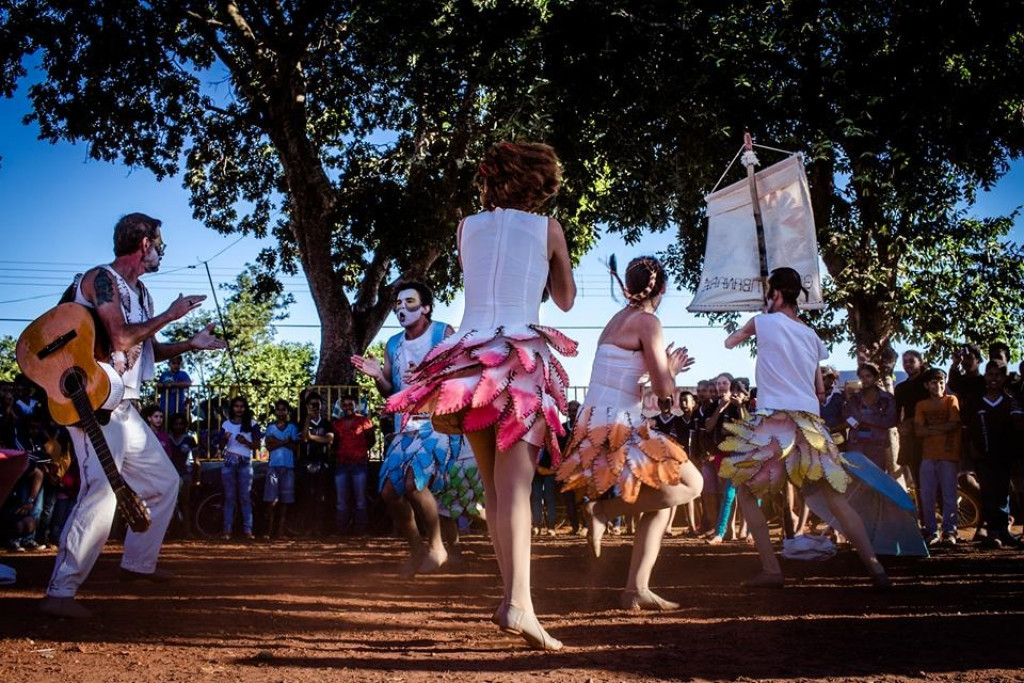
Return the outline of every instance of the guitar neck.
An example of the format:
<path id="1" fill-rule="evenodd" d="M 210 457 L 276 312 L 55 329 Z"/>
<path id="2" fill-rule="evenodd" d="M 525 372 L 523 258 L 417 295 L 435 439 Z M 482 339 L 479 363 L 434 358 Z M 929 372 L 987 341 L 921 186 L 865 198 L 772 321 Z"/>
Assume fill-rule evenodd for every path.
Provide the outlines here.
<path id="1" fill-rule="evenodd" d="M 120 474 L 101 428 L 87 396 L 84 391 L 79 390 L 74 392 L 71 397 L 80 418 L 79 424 L 86 433 L 98 457 L 105 474 L 115 493 L 124 486 L 124 481 Z"/>

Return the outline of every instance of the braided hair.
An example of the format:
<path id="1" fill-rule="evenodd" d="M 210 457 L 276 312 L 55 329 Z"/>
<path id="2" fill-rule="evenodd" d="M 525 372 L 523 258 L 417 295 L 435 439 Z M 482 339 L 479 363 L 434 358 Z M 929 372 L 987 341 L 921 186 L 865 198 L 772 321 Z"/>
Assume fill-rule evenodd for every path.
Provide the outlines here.
<path id="1" fill-rule="evenodd" d="M 624 296 L 627 300 L 630 307 L 638 307 L 645 301 L 661 293 L 667 283 L 667 276 L 663 266 L 657 258 L 650 256 L 641 256 L 630 261 L 625 271 L 625 281 L 619 276 L 614 256 L 609 263 L 609 270 L 621 288 Z"/>

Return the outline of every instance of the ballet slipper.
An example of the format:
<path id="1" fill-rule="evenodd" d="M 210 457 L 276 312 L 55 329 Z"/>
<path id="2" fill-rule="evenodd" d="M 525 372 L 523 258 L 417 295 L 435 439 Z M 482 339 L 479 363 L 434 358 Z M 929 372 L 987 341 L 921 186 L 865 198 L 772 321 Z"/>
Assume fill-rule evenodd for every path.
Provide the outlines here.
<path id="1" fill-rule="evenodd" d="M 662 598 L 649 589 L 642 590 L 624 590 L 620 597 L 620 604 L 623 609 L 630 611 L 665 611 L 680 609 L 680 604 L 675 602 L 669 601 Z"/>
<path id="2" fill-rule="evenodd" d="M 444 547 L 439 550 L 429 550 L 423 557 L 416 571 L 417 574 L 426 574 L 436 572 L 447 562 L 448 554 Z"/>
<path id="3" fill-rule="evenodd" d="M 586 507 L 588 513 L 588 540 L 590 549 L 593 557 L 599 558 L 601 553 L 601 543 L 604 535 L 607 529 L 607 519 L 600 517 L 596 510 L 597 502 L 589 502 Z"/>
<path id="4" fill-rule="evenodd" d="M 548 651 L 557 651 L 563 649 L 563 644 L 548 634 L 540 625 L 535 614 L 529 614 L 523 609 L 509 603 L 504 612 L 498 615 L 500 628 L 507 633 L 515 635 L 521 635 L 530 647 L 534 649 Z"/>
<path id="5" fill-rule="evenodd" d="M 723 537 L 716 534 L 712 537 L 706 540 L 707 545 L 720 545 L 724 543 Z"/>
<path id="6" fill-rule="evenodd" d="M 763 571 L 756 576 L 741 583 L 744 588 L 748 588 L 761 589 L 759 588 L 774 589 L 783 588 L 784 584 L 784 576 L 780 573 L 772 573 Z"/>

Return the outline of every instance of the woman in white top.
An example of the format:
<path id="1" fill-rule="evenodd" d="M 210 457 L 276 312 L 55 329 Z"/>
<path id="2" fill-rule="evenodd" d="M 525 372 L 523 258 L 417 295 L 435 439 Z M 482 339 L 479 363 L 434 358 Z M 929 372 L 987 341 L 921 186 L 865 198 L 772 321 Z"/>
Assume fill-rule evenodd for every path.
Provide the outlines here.
<path id="1" fill-rule="evenodd" d="M 600 556 L 601 544 L 608 520 L 621 515 L 640 515 L 626 586 L 620 604 L 626 610 L 676 610 L 680 605 L 663 599 L 650 590 L 649 581 L 673 507 L 687 503 L 701 494 L 704 480 L 680 443 L 650 427 L 641 410 L 643 386 L 648 376 L 656 396 L 670 399 L 676 393 L 675 376 L 687 370 L 692 363 L 685 348 L 665 347 L 661 324 L 655 313 L 665 292 L 667 278 L 660 261 L 651 257 L 635 258 L 626 269 L 622 289 L 630 304 L 608 322 L 599 339 L 587 394 L 558 474 L 565 491 L 584 487 L 592 501 L 613 488 L 617 496 L 590 504 L 589 544 L 595 556 Z"/>
<path id="2" fill-rule="evenodd" d="M 478 169 L 478 182 L 485 211 L 463 220 L 458 231 L 460 262 L 464 271 L 465 313 L 459 330 L 434 349 L 413 373 L 406 388 L 388 399 L 388 410 L 412 414 L 430 411 L 435 429 L 448 433 L 464 433 L 472 446 L 484 484 L 486 520 L 504 583 L 504 598 L 491 619 L 505 631 L 522 636 L 533 649 L 558 650 L 563 645 L 544 631 L 536 617 L 530 592 L 531 485 L 540 445 L 545 445 L 556 463 L 560 453 L 556 437 L 564 433 L 559 413 L 566 413 L 568 377 L 549 347 L 565 355 L 575 355 L 577 344 L 554 329 L 539 325 L 539 307 L 545 290 L 560 309 L 567 311 L 573 306 L 576 290 L 564 234 L 557 220 L 534 213 L 555 195 L 560 185 L 560 167 L 553 150 L 544 144 L 504 142 L 490 148 Z"/>

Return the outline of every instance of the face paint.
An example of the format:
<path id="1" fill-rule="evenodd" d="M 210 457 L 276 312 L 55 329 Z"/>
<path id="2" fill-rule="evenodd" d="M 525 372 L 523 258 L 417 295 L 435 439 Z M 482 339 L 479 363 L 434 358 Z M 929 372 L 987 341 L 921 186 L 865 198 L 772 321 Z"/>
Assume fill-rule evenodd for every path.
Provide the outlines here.
<path id="1" fill-rule="evenodd" d="M 142 259 L 142 264 L 146 273 L 156 273 L 159 269 L 160 265 L 165 248 L 161 237 L 159 236 L 154 238 L 150 238 L 151 246 L 149 250 Z"/>
<path id="2" fill-rule="evenodd" d="M 400 291 L 394 305 L 394 309 L 399 322 L 402 327 L 406 328 L 416 323 L 423 316 L 423 306 L 418 292 L 414 289 L 405 289 Z"/>

